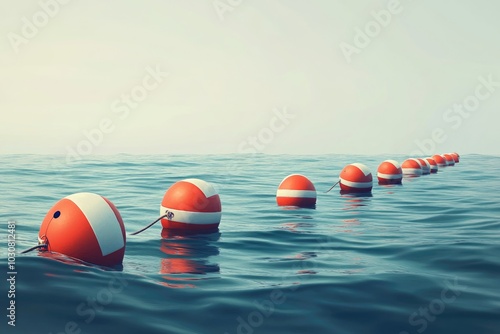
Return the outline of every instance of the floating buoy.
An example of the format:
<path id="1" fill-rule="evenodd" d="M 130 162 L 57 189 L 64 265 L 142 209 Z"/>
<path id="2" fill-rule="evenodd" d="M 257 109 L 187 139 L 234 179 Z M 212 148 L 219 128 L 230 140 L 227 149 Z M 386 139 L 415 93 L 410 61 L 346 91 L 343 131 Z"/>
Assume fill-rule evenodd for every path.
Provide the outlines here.
<path id="1" fill-rule="evenodd" d="M 430 164 L 424 159 L 419 158 L 416 160 L 420 163 L 422 170 L 422 175 L 426 175 L 430 174 Z"/>
<path id="2" fill-rule="evenodd" d="M 398 162 L 394 160 L 386 160 L 380 164 L 378 168 L 377 173 L 378 180 L 380 185 L 397 184 L 401 184 L 403 175 L 402 170 Z"/>
<path id="3" fill-rule="evenodd" d="M 346 193 L 370 193 L 372 189 L 372 175 L 370 171 L 366 165 L 359 163 L 354 163 L 344 167 L 340 174 L 339 180 L 341 192 Z"/>
<path id="4" fill-rule="evenodd" d="M 404 161 L 401 166 L 402 168 L 403 174 L 406 176 L 418 176 L 422 175 L 422 168 L 418 160 L 410 158 Z"/>
<path id="5" fill-rule="evenodd" d="M 460 156 L 459 154 L 454 152 L 455 153 L 450 153 L 450 154 L 453 158 L 455 163 L 459 163 L 460 161 Z"/>
<path id="6" fill-rule="evenodd" d="M 60 200 L 48 212 L 41 225 L 38 238 L 40 245 L 47 245 L 39 249 L 59 253 L 90 263 L 105 266 L 112 266 L 121 264 L 124 256 L 126 238 L 124 224 L 119 212 L 113 203 L 104 197 L 93 193 L 76 193 Z"/>
<path id="7" fill-rule="evenodd" d="M 443 167 L 447 166 L 447 163 L 444 157 L 436 154 L 432 156 L 432 159 L 434 159 L 438 166 L 439 167 Z"/>
<path id="8" fill-rule="evenodd" d="M 164 229 L 174 229 L 195 230 L 201 232 L 209 232 L 217 230 L 220 223 L 222 212 L 220 197 L 215 189 L 211 184 L 199 179 L 186 179 L 174 183 L 166 192 L 161 203 L 160 213 L 162 216 L 161 223 Z"/>
<path id="9" fill-rule="evenodd" d="M 438 171 L 438 166 L 436 162 L 433 158 L 428 157 L 428 158 L 424 159 L 429 163 L 430 169 L 430 173 L 437 173 Z"/>
<path id="10" fill-rule="evenodd" d="M 444 154 L 443 156 L 446 161 L 447 166 L 454 166 L 455 164 L 454 158 L 449 154 Z"/>
<path id="11" fill-rule="evenodd" d="M 314 184 L 305 176 L 298 174 L 292 174 L 283 179 L 278 188 L 276 196 L 277 206 L 313 207 L 316 203 L 317 195 Z"/>

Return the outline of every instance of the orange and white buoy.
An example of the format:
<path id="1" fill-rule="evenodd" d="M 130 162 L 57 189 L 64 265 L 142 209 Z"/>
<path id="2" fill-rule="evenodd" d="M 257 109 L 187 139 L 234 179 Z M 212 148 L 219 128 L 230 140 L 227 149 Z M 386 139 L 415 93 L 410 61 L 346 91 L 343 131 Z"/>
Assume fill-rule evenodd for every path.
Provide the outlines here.
<path id="1" fill-rule="evenodd" d="M 460 156 L 459 154 L 454 152 L 455 153 L 450 153 L 450 154 L 453 158 L 455 163 L 459 163 L 460 161 Z"/>
<path id="2" fill-rule="evenodd" d="M 446 159 L 442 156 L 437 154 L 432 156 L 432 159 L 434 159 L 438 166 L 439 167 L 443 167 L 447 166 L 447 164 Z"/>
<path id="3" fill-rule="evenodd" d="M 448 154 L 444 154 L 443 156 L 446 161 L 447 166 L 453 166 L 455 165 L 455 161 L 453 157 L 451 156 L 453 155 Z"/>
<path id="4" fill-rule="evenodd" d="M 211 232 L 217 230 L 220 223 L 222 214 L 221 201 L 217 192 L 213 186 L 205 181 L 198 179 L 187 179 L 176 182 L 166 192 L 161 203 L 160 214 L 164 217 L 160 220 L 163 228 L 170 229 L 191 230 L 201 232 Z"/>
<path id="5" fill-rule="evenodd" d="M 420 163 L 422 170 L 422 175 L 426 175 L 430 174 L 430 169 L 431 171 L 430 165 L 425 159 L 419 158 L 416 160 Z"/>
<path id="6" fill-rule="evenodd" d="M 359 163 L 354 163 L 344 167 L 339 176 L 339 181 L 341 192 L 346 193 L 370 193 L 372 189 L 373 180 L 372 175 L 370 171 L 366 165 Z"/>
<path id="7" fill-rule="evenodd" d="M 403 175 L 401 167 L 397 161 L 393 160 L 386 160 L 380 164 L 378 168 L 377 173 L 378 180 L 380 185 L 397 184 L 401 184 Z"/>
<path id="8" fill-rule="evenodd" d="M 284 206 L 307 207 L 314 207 L 316 203 L 317 195 L 315 187 L 313 183 L 308 178 L 303 175 L 297 174 L 292 174 L 283 179 L 278 188 L 276 196 L 277 206 Z"/>
<path id="9" fill-rule="evenodd" d="M 428 157 L 428 158 L 425 159 L 428 163 L 430 167 L 430 173 L 437 173 L 438 171 L 438 166 L 436 162 L 433 158 Z"/>
<path id="10" fill-rule="evenodd" d="M 39 243 L 47 246 L 40 249 L 62 254 L 90 263 L 105 266 L 112 266 L 121 264 L 124 256 L 126 239 L 123 221 L 119 212 L 113 203 L 104 197 L 93 193 L 76 193 L 62 199 L 51 208 L 42 222 L 38 237 Z"/>
<path id="11" fill-rule="evenodd" d="M 408 176 L 418 176 L 422 175 L 422 168 L 418 160 L 410 158 L 404 161 L 401 166 L 402 167 L 403 175 Z"/>

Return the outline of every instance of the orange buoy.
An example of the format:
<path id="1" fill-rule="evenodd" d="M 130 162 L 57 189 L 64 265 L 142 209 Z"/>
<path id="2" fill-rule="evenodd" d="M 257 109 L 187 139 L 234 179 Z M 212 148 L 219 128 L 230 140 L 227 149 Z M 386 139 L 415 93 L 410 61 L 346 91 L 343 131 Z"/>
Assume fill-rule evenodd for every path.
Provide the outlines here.
<path id="1" fill-rule="evenodd" d="M 434 159 L 438 166 L 439 167 L 443 167 L 447 166 L 447 163 L 444 157 L 436 154 L 432 156 L 432 159 Z"/>
<path id="2" fill-rule="evenodd" d="M 422 175 L 422 168 L 418 160 L 410 158 L 404 161 L 401 166 L 402 167 L 403 175 L 413 177 Z"/>
<path id="3" fill-rule="evenodd" d="M 450 154 L 453 158 L 455 163 L 459 163 L 460 162 L 460 158 L 459 154 L 454 152 L 455 153 L 450 153 Z"/>
<path id="4" fill-rule="evenodd" d="M 398 162 L 394 160 L 386 160 L 380 164 L 378 168 L 377 173 L 378 180 L 380 185 L 397 184 L 401 184 L 403 175 L 402 170 Z"/>
<path id="5" fill-rule="evenodd" d="M 433 158 L 428 157 L 428 158 L 424 159 L 429 163 L 430 169 L 430 173 L 437 173 L 438 171 L 438 166 L 436 162 Z"/>
<path id="6" fill-rule="evenodd" d="M 284 206 L 309 207 L 314 207 L 316 203 L 317 195 L 314 184 L 305 176 L 298 174 L 292 174 L 283 179 L 278 188 L 276 196 L 277 206 Z"/>
<path id="7" fill-rule="evenodd" d="M 341 171 L 339 179 L 340 187 L 342 193 L 370 193 L 372 189 L 372 175 L 370 171 L 366 165 L 359 163 L 355 163 L 348 165 Z"/>
<path id="8" fill-rule="evenodd" d="M 62 199 L 51 208 L 42 222 L 38 236 L 39 244 L 46 244 L 45 250 L 63 254 L 89 263 L 106 266 L 112 266 L 121 264 L 124 256 L 126 236 L 123 221 L 119 212 L 112 202 L 102 196 L 92 193 L 76 193 Z"/>
<path id="9" fill-rule="evenodd" d="M 422 169 L 422 175 L 426 175 L 430 174 L 430 165 L 425 159 L 419 158 L 415 160 L 417 160 L 420 164 Z"/>
<path id="10" fill-rule="evenodd" d="M 443 156 L 446 161 L 447 166 L 454 166 L 455 164 L 454 157 L 453 159 L 452 155 L 448 154 L 444 154 Z"/>
<path id="11" fill-rule="evenodd" d="M 169 229 L 194 230 L 200 232 L 211 232 L 217 230 L 222 216 L 221 200 L 217 192 L 213 186 L 205 181 L 198 179 L 186 179 L 177 182 L 170 187 L 166 192 L 161 203 L 160 214 L 164 216 L 161 220 L 162 228 Z"/>

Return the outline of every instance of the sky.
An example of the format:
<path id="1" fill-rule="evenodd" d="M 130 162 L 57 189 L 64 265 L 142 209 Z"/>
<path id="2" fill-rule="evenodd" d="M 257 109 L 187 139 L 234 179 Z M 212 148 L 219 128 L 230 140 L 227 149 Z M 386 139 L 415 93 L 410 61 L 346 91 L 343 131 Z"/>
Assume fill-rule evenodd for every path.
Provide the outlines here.
<path id="1" fill-rule="evenodd" d="M 27 153 L 77 155 L 130 153 L 135 154 L 210 154 L 245 153 L 288 154 L 389 154 L 427 155 L 450 152 L 500 155 L 500 19 L 500 2 L 493 0 L 465 1 L 399 0 L 309 0 L 107 0 L 1 0 L 0 8 L 0 154 Z"/>

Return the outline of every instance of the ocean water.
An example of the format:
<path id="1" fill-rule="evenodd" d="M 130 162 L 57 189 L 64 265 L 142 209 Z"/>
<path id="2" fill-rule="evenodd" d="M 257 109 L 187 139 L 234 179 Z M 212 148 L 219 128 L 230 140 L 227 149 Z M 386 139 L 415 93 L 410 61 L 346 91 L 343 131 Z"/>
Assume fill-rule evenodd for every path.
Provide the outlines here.
<path id="1" fill-rule="evenodd" d="M 402 186 L 374 186 L 371 198 L 340 195 L 338 187 L 328 193 L 324 192 L 336 181 L 343 166 L 353 162 L 363 162 L 375 173 L 379 163 L 386 159 L 405 160 L 403 156 L 350 156 L 332 155 L 310 156 L 269 155 L 178 156 L 139 156 L 123 155 L 87 158 L 79 163 L 66 164 L 63 156 L 0 155 L 0 267 L 2 271 L 0 333 L 246 333 L 395 333 L 500 333 L 500 156 L 464 155 L 458 165 L 441 169 L 437 174 L 404 180 Z M 213 183 L 220 192 L 223 214 L 219 232 L 203 235 L 174 235 L 163 232 L 159 223 L 137 236 L 128 236 L 123 268 L 110 269 L 79 264 L 61 255 L 42 253 L 15 254 L 15 298 L 8 297 L 8 221 L 15 221 L 16 252 L 37 244 L 38 229 L 46 213 L 59 199 L 76 192 L 95 192 L 108 198 L 117 206 L 124 220 L 127 233 L 140 229 L 159 216 L 159 206 L 166 189 L 176 181 L 193 177 Z M 285 209 L 276 206 L 275 197 L 277 186 L 284 177 L 293 173 L 302 173 L 312 180 L 318 192 L 316 209 Z M 15 327 L 8 325 L 9 302 L 15 300 Z"/>

